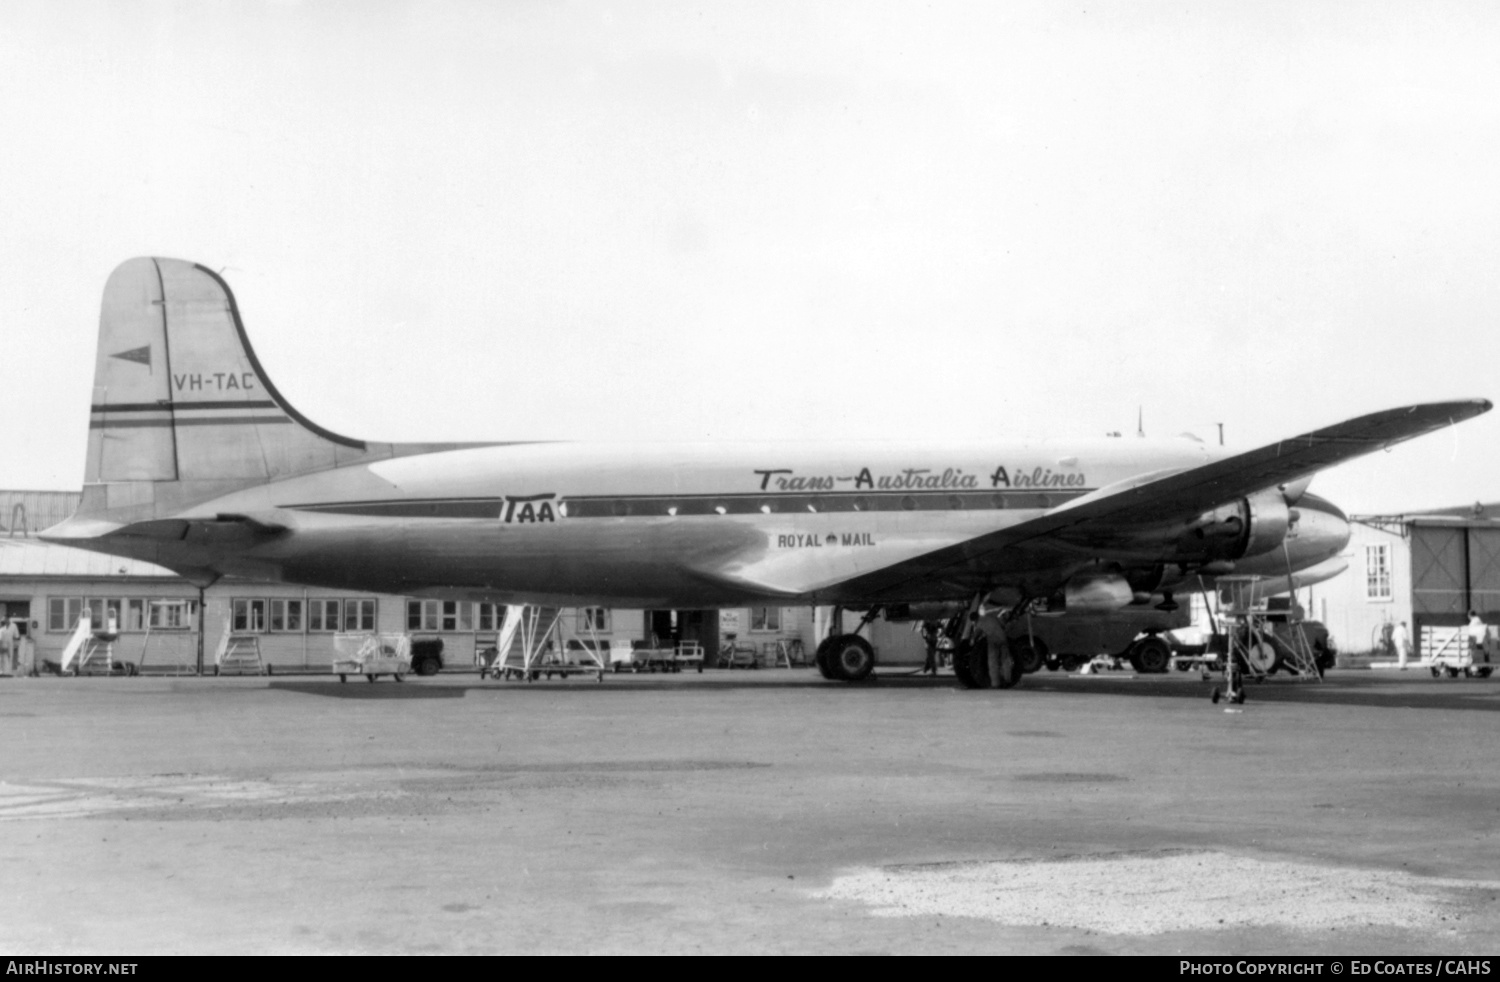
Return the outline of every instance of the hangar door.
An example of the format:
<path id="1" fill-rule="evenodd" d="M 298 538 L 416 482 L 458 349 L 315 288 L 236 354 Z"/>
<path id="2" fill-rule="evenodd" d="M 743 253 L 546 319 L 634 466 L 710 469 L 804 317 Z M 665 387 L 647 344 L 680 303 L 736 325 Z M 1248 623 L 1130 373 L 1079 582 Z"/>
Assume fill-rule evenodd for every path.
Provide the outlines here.
<path id="1" fill-rule="evenodd" d="M 1496 623 L 1500 616 L 1500 529 L 1486 528 L 1469 528 L 1468 532 L 1469 540 L 1469 577 L 1470 605 L 1489 623 Z"/>
<path id="2" fill-rule="evenodd" d="M 1411 559 L 1413 594 L 1413 614 L 1418 621 L 1430 624 L 1460 624 L 1464 622 L 1467 609 L 1467 567 L 1464 529 L 1416 525 L 1412 529 Z"/>

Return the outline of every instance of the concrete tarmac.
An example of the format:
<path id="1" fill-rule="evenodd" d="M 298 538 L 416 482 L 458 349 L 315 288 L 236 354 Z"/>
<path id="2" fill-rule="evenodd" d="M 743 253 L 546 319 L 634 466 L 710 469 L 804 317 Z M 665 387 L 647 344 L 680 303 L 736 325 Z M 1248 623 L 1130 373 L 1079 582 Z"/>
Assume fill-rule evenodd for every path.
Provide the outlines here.
<path id="1" fill-rule="evenodd" d="M 921 953 L 1494 954 L 1500 925 L 1500 680 L 1433 680 L 1424 672 L 1332 672 L 1324 683 L 1254 682 L 1241 712 L 1213 705 L 1196 675 L 1079 678 L 1040 672 L 1012 691 L 961 691 L 953 680 L 887 677 L 861 686 L 824 682 L 813 671 L 784 669 L 522 682 L 480 681 L 475 675 L 341 684 L 331 677 L 0 679 L 0 950 L 7 954 L 677 952 Z"/>

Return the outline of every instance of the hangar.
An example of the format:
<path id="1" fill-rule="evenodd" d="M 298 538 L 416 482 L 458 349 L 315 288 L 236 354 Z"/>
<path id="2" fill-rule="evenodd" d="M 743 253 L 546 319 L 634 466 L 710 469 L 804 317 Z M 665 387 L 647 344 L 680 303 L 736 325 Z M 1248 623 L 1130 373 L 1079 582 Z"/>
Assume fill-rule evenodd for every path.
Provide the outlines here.
<path id="1" fill-rule="evenodd" d="M 335 655 L 334 636 L 341 632 L 405 632 L 416 638 L 441 637 L 446 668 L 473 671 L 479 663 L 477 654 L 494 642 L 503 610 L 499 605 L 320 589 L 226 577 L 203 591 L 171 571 L 148 563 L 42 542 L 35 534 L 73 514 L 80 494 L 52 491 L 0 491 L 0 625 L 12 626 L 17 639 L 9 653 L 0 638 L 0 673 L 59 659 L 82 611 L 87 610 L 96 625 L 114 616 L 121 632 L 112 657 L 150 672 L 213 671 L 217 642 L 228 631 L 256 636 L 261 661 L 275 672 L 329 671 Z M 712 657 L 724 643 L 739 647 L 741 665 L 769 665 L 795 642 L 809 653 L 814 647 L 815 616 L 811 608 L 770 608 L 688 611 L 575 608 L 558 613 L 558 643 L 621 640 L 697 641 Z M 903 625 L 880 625 L 874 641 L 885 660 L 921 660 L 921 642 Z"/>
<path id="2" fill-rule="evenodd" d="M 1477 611 L 1493 632 L 1500 621 L 1500 502 L 1395 514 L 1351 516 L 1351 539 L 1344 555 L 1349 561 L 1349 573 L 1318 586 L 1314 609 L 1332 632 L 1342 651 L 1390 657 L 1389 632 L 1394 623 L 1405 621 L 1411 630 L 1414 657 L 1428 659 L 1456 641 L 1471 609 Z"/>

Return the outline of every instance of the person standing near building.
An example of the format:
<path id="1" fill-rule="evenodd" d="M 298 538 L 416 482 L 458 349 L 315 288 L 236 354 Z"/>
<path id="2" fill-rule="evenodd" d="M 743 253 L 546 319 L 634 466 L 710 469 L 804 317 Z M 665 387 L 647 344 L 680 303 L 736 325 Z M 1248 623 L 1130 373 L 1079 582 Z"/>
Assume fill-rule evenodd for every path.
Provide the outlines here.
<path id="1" fill-rule="evenodd" d="M 1402 621 L 1394 626 L 1391 637 L 1397 660 L 1399 670 L 1407 670 L 1409 657 L 1411 652 L 1411 638 L 1406 622 Z"/>
<path id="2" fill-rule="evenodd" d="M 1472 658 L 1475 663 L 1488 662 L 1488 654 L 1485 647 L 1485 643 L 1488 635 L 1488 627 L 1475 610 L 1469 610 L 1469 620 L 1466 630 L 1468 636 Z"/>

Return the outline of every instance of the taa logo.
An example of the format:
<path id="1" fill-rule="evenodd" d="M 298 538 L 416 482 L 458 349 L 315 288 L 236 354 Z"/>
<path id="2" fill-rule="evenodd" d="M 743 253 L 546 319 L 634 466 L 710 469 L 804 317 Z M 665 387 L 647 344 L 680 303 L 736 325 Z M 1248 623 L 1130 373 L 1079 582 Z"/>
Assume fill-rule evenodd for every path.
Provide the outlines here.
<path id="1" fill-rule="evenodd" d="M 502 523 L 509 524 L 548 522 L 554 522 L 562 507 L 556 502 L 556 493 L 538 495 L 524 496 L 505 496 L 501 518 Z"/>

